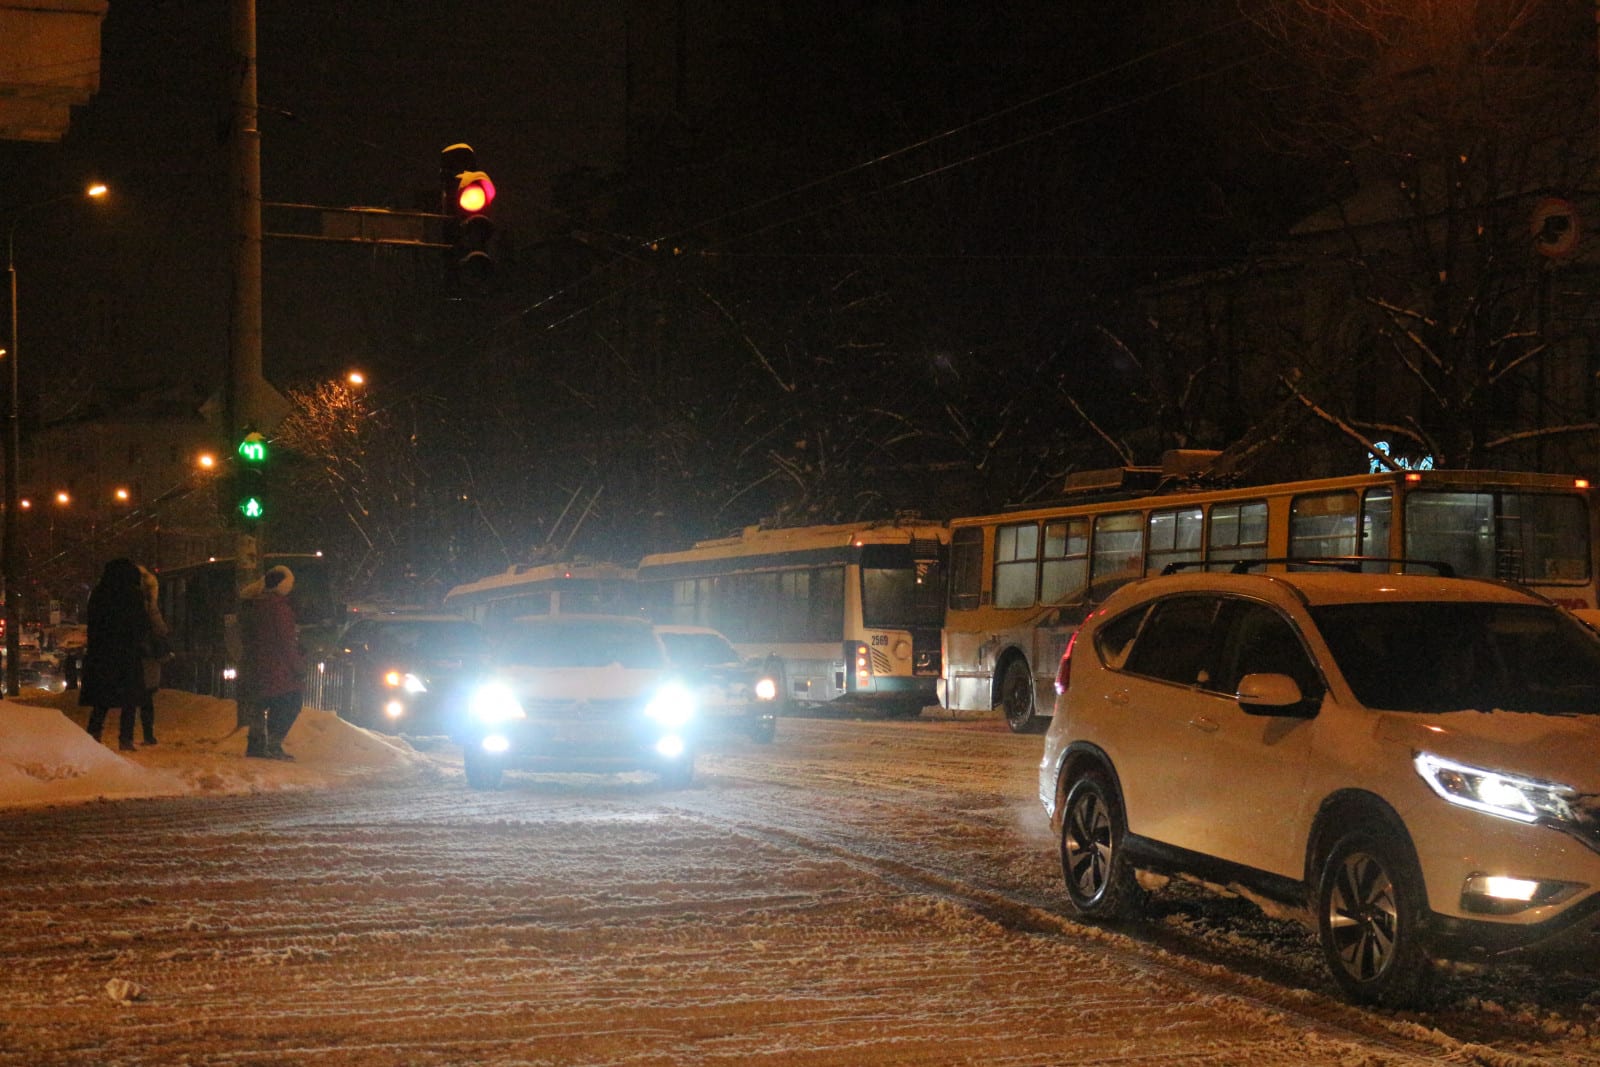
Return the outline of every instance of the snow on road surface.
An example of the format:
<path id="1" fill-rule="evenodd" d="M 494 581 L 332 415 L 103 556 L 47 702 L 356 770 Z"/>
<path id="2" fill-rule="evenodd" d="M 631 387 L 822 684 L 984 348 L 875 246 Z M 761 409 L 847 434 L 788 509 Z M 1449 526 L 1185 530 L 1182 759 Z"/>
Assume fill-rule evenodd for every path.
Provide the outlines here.
<path id="1" fill-rule="evenodd" d="M 695 788 L 665 791 L 648 775 L 514 775 L 494 794 L 466 790 L 455 750 L 376 737 L 310 710 L 290 738 L 295 764 L 243 760 L 231 705 L 162 693 L 162 744 L 126 756 L 92 749 L 51 721 L 26 727 L 14 701 L 0 707 L 0 866 L 0 1065 L 91 1064 L 1137 1064 L 1600 1064 L 1600 980 L 1551 970 L 1453 976 L 1437 1010 L 1420 1014 L 1355 1010 L 1336 999 L 1306 933 L 1244 904 L 1181 891 L 1162 895 L 1149 921 L 1114 931 L 1074 922 L 1061 901 L 1050 834 L 1031 792 L 1039 739 L 1011 736 L 997 720 L 896 722 L 783 719 L 774 746 L 735 743 L 704 756 Z M 11 773 L 44 783 L 23 791 Z"/>

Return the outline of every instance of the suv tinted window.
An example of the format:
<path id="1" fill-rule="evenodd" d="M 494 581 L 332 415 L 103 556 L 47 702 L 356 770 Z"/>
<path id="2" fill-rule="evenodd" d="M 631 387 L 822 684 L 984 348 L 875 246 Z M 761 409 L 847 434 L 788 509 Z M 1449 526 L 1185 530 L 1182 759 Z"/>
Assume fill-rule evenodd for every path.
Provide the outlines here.
<path id="1" fill-rule="evenodd" d="M 1128 657 L 1125 668 L 1129 672 L 1184 685 L 1192 685 L 1202 680 L 1202 673 L 1210 665 L 1217 636 L 1218 599 L 1210 596 L 1177 596 L 1156 602 Z"/>
<path id="2" fill-rule="evenodd" d="M 1216 673 L 1207 688 L 1231 695 L 1237 693 L 1240 681 L 1247 675 L 1261 673 L 1283 674 L 1295 679 L 1306 701 L 1320 700 L 1325 689 L 1318 671 L 1291 624 L 1279 613 L 1266 605 L 1236 600 L 1227 603 L 1225 613 L 1231 617 Z"/>
<path id="3" fill-rule="evenodd" d="M 1312 617 L 1356 697 L 1368 708 L 1417 711 L 1490 710 L 1600 714 L 1600 641 L 1559 609 L 1553 607 L 1477 602 L 1405 602 L 1333 605 L 1312 609 Z"/>
<path id="4" fill-rule="evenodd" d="M 1124 669 L 1126 657 L 1135 636 L 1148 611 L 1149 605 L 1145 604 L 1129 611 L 1100 627 L 1095 636 L 1095 645 L 1101 660 L 1109 667 L 1116 670 Z"/>

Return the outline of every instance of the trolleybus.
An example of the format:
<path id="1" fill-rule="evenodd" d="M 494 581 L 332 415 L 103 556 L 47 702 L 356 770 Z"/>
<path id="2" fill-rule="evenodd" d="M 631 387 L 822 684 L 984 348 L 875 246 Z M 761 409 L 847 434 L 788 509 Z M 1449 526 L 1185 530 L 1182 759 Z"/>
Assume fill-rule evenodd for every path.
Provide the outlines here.
<path id="1" fill-rule="evenodd" d="M 778 681 L 781 709 L 836 704 L 871 707 L 887 713 L 914 715 L 937 701 L 947 528 L 940 524 L 910 520 L 781 529 L 747 528 L 737 536 L 699 542 L 691 549 L 646 556 L 638 565 L 637 578 L 644 607 L 657 624 L 711 626 L 726 635 L 745 658 L 760 658 Z"/>
<path id="2" fill-rule="evenodd" d="M 168 626 L 174 658 L 162 666 L 162 686 L 221 697 L 233 696 L 231 682 L 239 651 L 234 623 L 238 616 L 237 567 L 235 559 L 225 558 L 158 570 L 160 612 Z M 331 561 L 319 553 L 266 553 L 260 558 L 263 569 L 285 564 L 295 577 L 290 599 L 303 644 L 312 653 L 331 639 L 341 619 L 342 606 L 334 591 Z"/>
<path id="3" fill-rule="evenodd" d="M 452 588 L 443 599 L 442 608 L 481 624 L 500 622 L 521 616 L 559 614 L 637 614 L 638 606 L 633 569 L 606 562 L 561 562 L 533 565 L 513 565 L 504 572 Z"/>
<path id="4" fill-rule="evenodd" d="M 1055 506 L 951 520 L 950 577 L 943 647 L 943 701 L 955 710 L 1003 709 L 1011 729 L 1034 730 L 1052 710 L 1053 678 L 1066 642 L 1086 613 L 1116 586 L 1181 561 L 1216 569 L 1240 560 L 1352 557 L 1443 561 L 1459 574 L 1515 580 L 1574 610 L 1596 607 L 1597 535 L 1593 493 L 1585 479 L 1532 473 L 1434 470 L 1389 472 L 1229 489 L 1160 491 L 1154 479 L 1142 491 L 1129 485 L 1140 476 L 1159 477 L 1159 470 L 1134 468 L 1069 483 L 1069 499 Z M 1353 564 L 1368 570 L 1404 569 L 1404 564 Z"/>

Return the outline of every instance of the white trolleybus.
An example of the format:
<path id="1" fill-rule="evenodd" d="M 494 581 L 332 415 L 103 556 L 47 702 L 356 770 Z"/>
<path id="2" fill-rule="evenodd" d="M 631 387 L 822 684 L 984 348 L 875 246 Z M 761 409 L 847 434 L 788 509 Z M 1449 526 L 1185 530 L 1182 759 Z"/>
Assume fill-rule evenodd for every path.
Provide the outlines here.
<path id="1" fill-rule="evenodd" d="M 834 704 L 873 708 L 889 714 L 913 715 L 937 702 L 947 529 L 938 523 L 899 521 L 782 529 L 747 528 L 739 536 L 700 542 L 689 550 L 648 555 L 638 564 L 637 577 L 643 602 L 655 623 L 710 626 L 725 634 L 745 658 L 762 658 L 779 683 L 780 708 L 791 710 Z"/>
<path id="2" fill-rule="evenodd" d="M 481 624 L 492 624 L 523 616 L 561 614 L 637 614 L 638 608 L 633 569 L 603 562 L 559 562 L 533 565 L 513 565 L 503 572 L 452 588 L 443 599 L 442 608 Z"/>
<path id="3" fill-rule="evenodd" d="M 1594 498 L 1586 480 L 1567 476 L 1485 471 L 1398 471 L 1243 488 L 1160 491 L 1161 471 L 1132 467 L 1121 471 L 1091 472 L 1068 481 L 1068 499 L 1053 506 L 951 521 L 949 592 L 944 633 L 944 703 L 955 710 L 1002 709 L 1013 731 L 1037 730 L 1053 709 L 1053 681 L 1065 644 L 1087 612 L 1118 585 L 1181 561 L 1217 570 L 1238 560 L 1356 557 L 1445 562 L 1461 575 L 1515 580 L 1574 610 L 1595 607 L 1597 570 Z M 1404 564 L 1349 562 L 1368 570 L 1404 569 Z"/>

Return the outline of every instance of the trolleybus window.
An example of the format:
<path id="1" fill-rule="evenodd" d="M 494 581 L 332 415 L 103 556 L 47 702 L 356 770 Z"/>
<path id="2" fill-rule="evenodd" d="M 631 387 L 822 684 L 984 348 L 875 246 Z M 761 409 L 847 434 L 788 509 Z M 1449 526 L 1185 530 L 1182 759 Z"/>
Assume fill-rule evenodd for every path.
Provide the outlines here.
<path id="1" fill-rule="evenodd" d="M 1515 493 L 1416 491 L 1406 497 L 1406 552 L 1408 557 L 1446 561 L 1461 574 L 1533 582 L 1581 582 L 1589 577 L 1588 516 L 1581 498 L 1568 495 Z"/>
<path id="2" fill-rule="evenodd" d="M 1291 505 L 1289 528 L 1289 557 L 1305 559 L 1323 557 L 1351 556 L 1358 554 L 1356 531 L 1357 495 L 1353 492 L 1303 494 L 1294 498 Z"/>
<path id="3" fill-rule="evenodd" d="M 1143 572 L 1143 551 L 1144 519 L 1142 511 L 1099 516 L 1095 519 L 1091 563 L 1091 583 L 1097 589 L 1107 588 L 1108 583 L 1117 584 L 1140 576 Z"/>
<path id="4" fill-rule="evenodd" d="M 943 583 L 936 560 L 914 560 L 909 545 L 869 545 L 862 548 L 861 571 L 864 626 L 891 628 L 914 626 L 937 627 L 943 623 Z"/>
<path id="5" fill-rule="evenodd" d="M 999 607 L 1024 607 L 1033 605 L 1036 601 L 1038 582 L 1038 526 L 1033 522 L 1000 527 L 996 532 L 994 579 L 994 604 Z"/>
<path id="6" fill-rule="evenodd" d="M 1041 602 L 1049 604 L 1063 603 L 1085 588 L 1088 581 L 1089 521 L 1086 517 L 1045 523 L 1044 554 L 1041 570 Z"/>
<path id="7" fill-rule="evenodd" d="M 1150 512 L 1148 523 L 1148 553 L 1146 573 L 1159 573 L 1168 563 L 1201 560 L 1203 513 L 1201 506 Z"/>
<path id="8" fill-rule="evenodd" d="M 953 531 L 950 546 L 950 606 L 959 609 L 977 608 L 981 602 L 982 580 L 983 530 L 975 527 Z"/>
<path id="9" fill-rule="evenodd" d="M 1209 569 L 1224 569 L 1218 564 L 1247 559 L 1263 559 L 1267 554 L 1268 506 L 1264 500 L 1236 503 L 1219 503 L 1212 506 L 1210 512 L 1210 530 L 1208 555 L 1213 564 Z"/>

